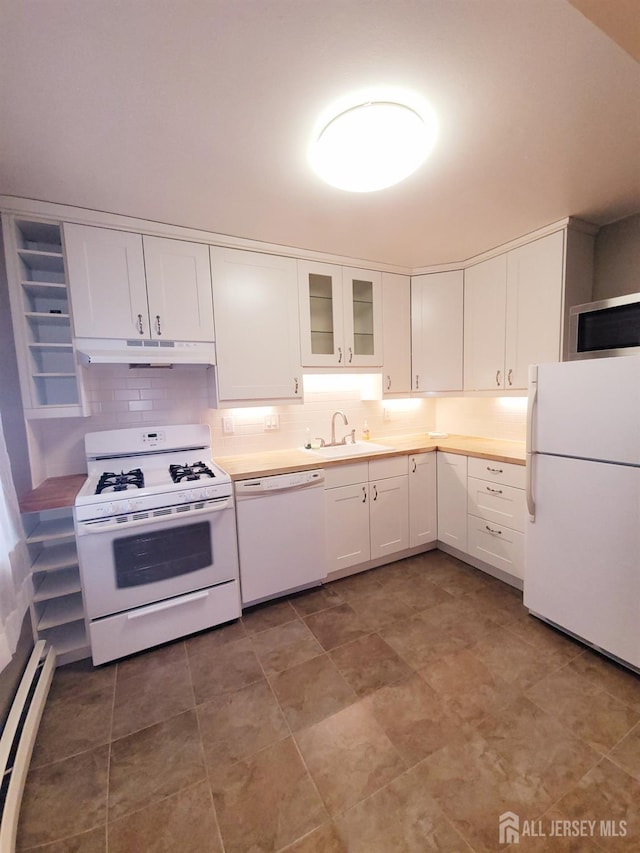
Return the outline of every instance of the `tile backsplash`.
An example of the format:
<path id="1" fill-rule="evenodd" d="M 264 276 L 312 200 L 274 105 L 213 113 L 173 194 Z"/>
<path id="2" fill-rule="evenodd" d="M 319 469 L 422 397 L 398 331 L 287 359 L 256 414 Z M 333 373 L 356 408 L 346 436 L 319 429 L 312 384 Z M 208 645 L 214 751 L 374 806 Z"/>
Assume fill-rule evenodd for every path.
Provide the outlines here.
<path id="1" fill-rule="evenodd" d="M 305 388 L 304 404 L 228 409 L 211 409 L 213 369 L 197 366 L 182 366 L 171 369 L 149 368 L 129 368 L 125 365 L 92 365 L 85 369 L 85 389 L 92 414 L 86 418 L 30 421 L 33 464 L 37 480 L 85 470 L 83 441 L 85 433 L 140 425 L 205 422 L 211 425 L 215 456 L 222 456 L 298 447 L 319 436 L 329 440 L 332 412 L 343 410 L 350 423 L 346 426 L 337 419 L 336 435 L 339 439 L 355 428 L 357 438 L 361 438 L 365 419 L 373 437 L 390 438 L 394 435 L 418 433 L 434 430 L 520 440 L 525 438 L 525 400 L 518 398 L 420 398 L 390 401 L 362 399 L 361 379 L 342 376 L 330 390 L 317 390 L 317 384 Z M 278 429 L 266 430 L 266 415 L 277 415 Z M 224 419 L 231 419 L 233 432 L 224 431 Z"/>

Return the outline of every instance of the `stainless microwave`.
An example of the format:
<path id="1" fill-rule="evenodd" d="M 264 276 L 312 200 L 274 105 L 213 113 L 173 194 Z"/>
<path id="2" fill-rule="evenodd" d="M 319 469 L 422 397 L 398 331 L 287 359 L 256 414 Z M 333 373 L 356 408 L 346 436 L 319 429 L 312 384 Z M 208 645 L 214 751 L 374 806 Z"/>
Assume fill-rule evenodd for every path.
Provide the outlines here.
<path id="1" fill-rule="evenodd" d="M 619 297 L 570 307 L 569 324 L 569 360 L 627 355 L 640 353 L 640 292 Z"/>

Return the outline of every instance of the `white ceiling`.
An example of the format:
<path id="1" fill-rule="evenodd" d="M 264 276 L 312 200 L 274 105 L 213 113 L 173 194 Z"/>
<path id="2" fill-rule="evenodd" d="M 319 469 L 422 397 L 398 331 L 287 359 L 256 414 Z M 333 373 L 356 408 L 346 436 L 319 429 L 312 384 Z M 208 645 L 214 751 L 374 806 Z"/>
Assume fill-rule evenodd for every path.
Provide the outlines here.
<path id="1" fill-rule="evenodd" d="M 298 247 L 410 267 L 461 260 L 572 214 L 601 225 L 640 211 L 640 64 L 565 0 L 106 0 L 0 0 L 0 193 L 64 203 Z M 306 165 L 305 149 L 317 113 L 346 92 L 377 84 L 410 87 L 429 99 L 441 118 L 440 138 L 435 153 L 419 172 L 398 186 L 372 194 L 348 194 L 321 184 Z"/>

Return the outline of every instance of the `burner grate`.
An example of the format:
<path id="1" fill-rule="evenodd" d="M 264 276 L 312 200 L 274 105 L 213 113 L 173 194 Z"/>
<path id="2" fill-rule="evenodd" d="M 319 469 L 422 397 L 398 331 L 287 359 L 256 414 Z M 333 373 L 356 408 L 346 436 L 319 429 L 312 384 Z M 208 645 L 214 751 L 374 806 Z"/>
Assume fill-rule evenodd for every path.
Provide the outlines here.
<path id="1" fill-rule="evenodd" d="M 174 483 L 179 483 L 183 481 L 191 481 L 198 480 L 202 478 L 215 478 L 214 473 L 202 462 L 191 463 L 193 464 L 180 465 L 174 464 L 169 466 L 169 472 Z"/>
<path id="2" fill-rule="evenodd" d="M 141 469 L 137 468 L 127 472 L 121 471 L 120 473 L 110 472 L 105 472 L 101 475 L 96 488 L 95 494 L 98 495 L 107 491 L 118 492 L 125 491 L 130 488 L 144 488 L 144 477 Z"/>

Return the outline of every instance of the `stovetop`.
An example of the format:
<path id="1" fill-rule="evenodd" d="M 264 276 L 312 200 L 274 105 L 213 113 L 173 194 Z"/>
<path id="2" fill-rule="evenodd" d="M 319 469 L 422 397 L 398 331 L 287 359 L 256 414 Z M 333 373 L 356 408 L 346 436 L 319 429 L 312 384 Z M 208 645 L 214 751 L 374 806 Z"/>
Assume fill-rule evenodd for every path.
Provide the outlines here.
<path id="1" fill-rule="evenodd" d="M 146 429 L 126 429 L 87 434 L 84 441 L 87 452 L 88 477 L 76 497 L 75 507 L 94 507 L 97 515 L 114 514 L 226 496 L 232 494 L 231 477 L 212 461 L 209 428 L 203 425 L 181 427 L 175 426 Z"/>

